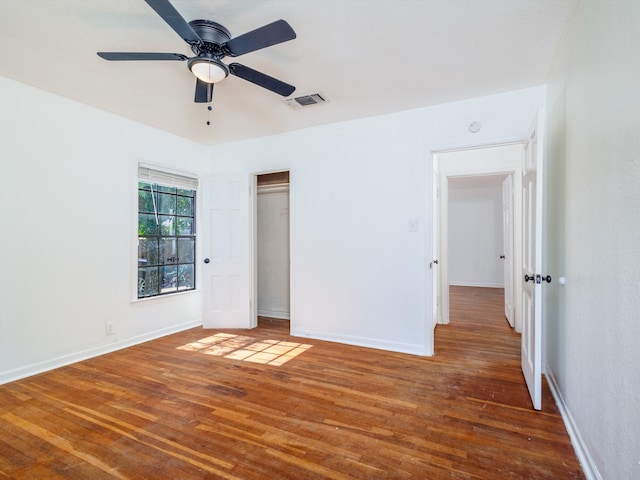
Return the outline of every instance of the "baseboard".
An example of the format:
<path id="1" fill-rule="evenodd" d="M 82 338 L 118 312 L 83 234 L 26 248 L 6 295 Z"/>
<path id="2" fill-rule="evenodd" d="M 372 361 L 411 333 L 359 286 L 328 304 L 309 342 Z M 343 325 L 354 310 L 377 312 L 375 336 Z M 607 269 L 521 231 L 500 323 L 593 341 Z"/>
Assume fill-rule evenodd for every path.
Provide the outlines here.
<path id="1" fill-rule="evenodd" d="M 545 376 L 550 389 L 569 435 L 577 457 L 582 467 L 587 480 L 603 480 L 589 452 L 577 426 L 561 394 L 555 378 L 546 365 L 545 368 Z"/>
<path id="2" fill-rule="evenodd" d="M 451 286 L 457 286 L 474 287 L 495 288 L 504 288 L 504 284 L 494 284 L 480 283 L 458 282 L 454 282 L 450 281 L 449 284 Z"/>
<path id="3" fill-rule="evenodd" d="M 321 340 L 363 347 L 424 356 L 426 353 L 424 345 L 408 344 L 392 342 L 364 337 L 327 333 L 325 332 L 311 331 L 303 329 L 291 329 L 291 336 L 312 338 L 317 340 Z"/>
<path id="4" fill-rule="evenodd" d="M 41 362 L 0 373 L 0 385 L 18 380 L 95 357 L 109 353 L 159 338 L 202 325 L 201 320 L 184 323 L 170 327 L 150 332 L 120 341 L 102 345 L 75 353 L 61 356 Z"/>
<path id="5" fill-rule="evenodd" d="M 271 318 L 281 319 L 286 320 L 290 320 L 290 313 L 288 312 L 276 311 L 266 310 L 262 310 L 258 309 L 257 312 L 258 316 L 261 316 Z"/>

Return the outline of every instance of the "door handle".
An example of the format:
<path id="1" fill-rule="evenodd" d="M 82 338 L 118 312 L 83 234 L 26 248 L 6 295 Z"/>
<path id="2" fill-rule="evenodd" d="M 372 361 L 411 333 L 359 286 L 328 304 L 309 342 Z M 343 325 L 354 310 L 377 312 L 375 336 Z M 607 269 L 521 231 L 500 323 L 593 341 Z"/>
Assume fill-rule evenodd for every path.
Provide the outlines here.
<path id="1" fill-rule="evenodd" d="M 500 258 L 501 259 L 505 259 L 506 258 L 505 255 L 500 255 L 499 259 Z"/>
<path id="2" fill-rule="evenodd" d="M 206 264 L 210 263 L 210 259 L 209 258 L 205 258 L 204 261 L 205 265 Z"/>
<path id="3" fill-rule="evenodd" d="M 540 284 L 540 283 L 544 282 L 551 283 L 552 279 L 553 278 L 549 275 L 545 276 L 537 275 L 530 276 L 526 273 L 524 276 L 524 281 L 527 282 L 531 281 L 531 282 Z"/>

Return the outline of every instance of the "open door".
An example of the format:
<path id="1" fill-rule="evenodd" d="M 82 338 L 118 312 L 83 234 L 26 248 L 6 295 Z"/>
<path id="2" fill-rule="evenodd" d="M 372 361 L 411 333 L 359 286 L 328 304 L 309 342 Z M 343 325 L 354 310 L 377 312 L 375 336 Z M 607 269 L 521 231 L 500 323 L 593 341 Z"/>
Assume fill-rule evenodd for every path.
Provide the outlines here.
<path id="1" fill-rule="evenodd" d="M 541 274 L 542 258 L 542 211 L 543 145 L 543 113 L 539 110 L 525 147 L 522 188 L 523 198 L 523 263 L 522 267 L 523 283 L 522 302 L 523 308 L 521 348 L 521 361 L 523 373 L 530 393 L 534 409 L 541 410 L 541 381 L 542 369 L 541 365 L 542 347 L 542 316 L 541 299 L 543 278 Z"/>
<path id="2" fill-rule="evenodd" d="M 203 203 L 203 213 L 202 218 L 204 238 L 202 249 L 203 314 L 203 327 L 208 328 L 250 328 L 254 326 L 251 313 L 251 281 L 250 218 L 249 203 L 250 197 L 249 176 L 245 174 L 214 174 L 206 177 L 207 190 Z"/>
<path id="3" fill-rule="evenodd" d="M 505 315 L 511 327 L 514 328 L 514 307 L 515 303 L 514 296 L 514 280 L 513 276 L 514 270 L 514 246 L 513 223 L 513 175 L 509 175 L 503 182 L 502 186 L 503 202 L 503 256 L 502 254 L 504 273 L 504 299 Z"/>
<path id="4" fill-rule="evenodd" d="M 433 175 L 433 189 L 432 193 L 433 201 L 433 210 L 432 250 L 432 257 L 429 265 L 432 273 L 432 313 L 433 327 L 442 321 L 441 314 L 441 284 L 439 264 L 440 252 L 440 194 L 439 196 L 440 186 L 439 184 L 440 180 L 439 173 L 434 170 Z"/>

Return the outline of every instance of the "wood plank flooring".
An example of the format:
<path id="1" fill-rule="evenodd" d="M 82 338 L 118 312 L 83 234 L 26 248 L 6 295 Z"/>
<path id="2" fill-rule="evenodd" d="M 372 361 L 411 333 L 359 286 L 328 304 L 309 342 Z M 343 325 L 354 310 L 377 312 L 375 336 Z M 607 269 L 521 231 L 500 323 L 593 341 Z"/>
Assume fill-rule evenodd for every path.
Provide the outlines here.
<path id="1" fill-rule="evenodd" d="M 557 409 L 545 384 L 542 413 L 532 410 L 519 365 L 519 336 L 511 331 L 502 313 L 501 289 L 452 288 L 451 324 L 436 328 L 436 357 L 426 358 L 288 336 L 288 321 L 261 319 L 259 328 L 249 331 L 222 331 L 194 329 L 8 384 L 0 387 L 0 479 L 245 479 L 254 480 L 355 479 L 584 479 Z"/>

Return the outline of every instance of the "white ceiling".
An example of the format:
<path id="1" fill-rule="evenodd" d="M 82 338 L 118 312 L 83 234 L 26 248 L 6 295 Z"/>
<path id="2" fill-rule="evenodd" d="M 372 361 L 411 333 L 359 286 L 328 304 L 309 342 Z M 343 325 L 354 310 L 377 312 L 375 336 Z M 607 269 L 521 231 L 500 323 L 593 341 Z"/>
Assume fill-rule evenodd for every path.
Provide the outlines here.
<path id="1" fill-rule="evenodd" d="M 130 51 L 173 52 L 193 56 L 187 44 L 142 0 L 1 0 L 0 11 L 0 75 L 40 88 L 205 144 L 223 143 L 308 127 L 498 93 L 543 84 L 557 43 L 578 0 L 172 0 L 173 5 L 187 21 L 203 18 L 225 25 L 234 37 L 281 18 L 287 20 L 298 34 L 295 40 L 232 59 L 298 87 L 293 96 L 320 92 L 330 100 L 325 104 L 294 111 L 278 95 L 233 76 L 216 85 L 209 127 L 207 105 L 193 103 L 195 80 L 184 62 L 108 62 L 98 57 L 96 51 Z"/>

